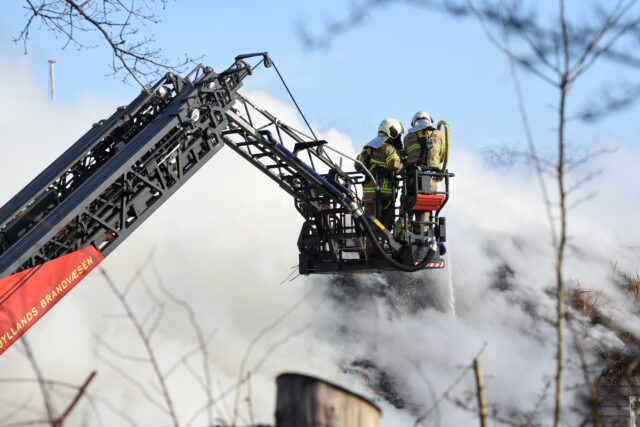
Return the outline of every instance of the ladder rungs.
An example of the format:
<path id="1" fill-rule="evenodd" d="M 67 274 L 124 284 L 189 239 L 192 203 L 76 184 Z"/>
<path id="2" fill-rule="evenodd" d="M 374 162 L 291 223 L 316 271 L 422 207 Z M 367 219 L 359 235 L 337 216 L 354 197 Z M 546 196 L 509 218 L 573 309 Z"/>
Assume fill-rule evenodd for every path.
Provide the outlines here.
<path id="1" fill-rule="evenodd" d="M 267 170 L 268 169 L 283 168 L 286 168 L 287 164 L 285 163 L 277 163 L 279 164 L 269 165 L 265 166 Z"/>

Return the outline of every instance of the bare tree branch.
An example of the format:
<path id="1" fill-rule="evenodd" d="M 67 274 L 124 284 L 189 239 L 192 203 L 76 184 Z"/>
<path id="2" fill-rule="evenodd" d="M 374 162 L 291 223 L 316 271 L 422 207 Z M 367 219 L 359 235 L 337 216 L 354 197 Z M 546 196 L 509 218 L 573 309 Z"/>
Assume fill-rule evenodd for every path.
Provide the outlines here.
<path id="1" fill-rule="evenodd" d="M 4 422 L 9 420 L 7 416 L 0 421 L 4 427 L 14 426 L 12 427 L 35 425 L 49 424 L 53 421 L 56 427 L 62 427 L 65 421 L 77 405 L 82 396 L 86 396 L 89 403 L 93 408 L 94 400 L 100 400 L 108 403 L 106 400 L 93 396 L 86 392 L 87 387 L 96 374 L 94 370 L 88 377 L 83 384 L 79 386 L 62 381 L 52 380 L 41 378 L 0 378 L 0 383 L 32 383 L 43 384 L 49 387 L 56 387 L 64 389 L 69 389 L 75 391 L 74 397 L 61 415 L 53 418 L 45 418 L 9 423 Z M 93 411 L 97 421 L 101 424 L 100 416 L 95 407 Z"/>
<path id="2" fill-rule="evenodd" d="M 429 418 L 434 409 L 437 408 L 440 402 L 450 397 L 450 393 L 454 390 L 465 377 L 474 367 L 473 362 L 465 367 L 447 389 L 436 399 L 432 405 L 417 418 L 414 424 L 414 427 L 417 427 Z M 474 358 L 474 360 L 478 358 L 484 351 L 488 343 L 484 343 L 480 349 L 477 354 Z"/>
<path id="3" fill-rule="evenodd" d="M 591 66 L 593 65 L 600 56 L 609 51 L 622 35 L 626 34 L 630 29 L 636 26 L 640 23 L 640 18 L 637 19 L 626 25 L 622 26 L 606 45 L 598 49 L 599 43 L 606 34 L 616 26 L 616 25 L 625 15 L 638 0 L 631 0 L 625 5 L 619 0 L 617 6 L 613 11 L 605 20 L 597 32 L 592 37 L 589 41 L 581 56 L 573 67 L 568 70 L 572 76 L 570 80 L 570 84 L 574 82 Z"/>
<path id="4" fill-rule="evenodd" d="M 13 418 L 27 408 L 28 408 L 34 396 L 29 395 L 25 401 L 19 404 L 15 404 L 15 402 L 11 402 L 12 410 L 1 418 L 0 419 L 0 425 L 5 425 Z"/>
<path id="5" fill-rule="evenodd" d="M 565 286 L 563 274 L 564 260 L 567 241 L 567 214 L 565 180 L 565 130 L 566 106 L 569 86 L 570 70 L 570 49 L 568 27 L 565 15 L 565 7 L 564 0 L 559 0 L 559 17 L 562 36 L 563 68 L 559 87 L 560 97 L 558 113 L 559 124 L 558 129 L 558 142 L 557 149 L 558 153 L 557 172 L 556 176 L 559 200 L 560 218 L 560 230 L 559 239 L 556 246 L 556 263 L 555 267 L 556 281 L 557 327 L 557 346 L 556 363 L 555 386 L 554 427 L 560 427 L 562 422 L 563 382 L 565 350 L 565 337 L 564 333 L 565 311 L 564 301 L 565 297 Z"/>
<path id="6" fill-rule="evenodd" d="M 215 333 L 215 330 L 206 337 L 202 343 L 198 343 L 195 347 L 184 354 L 172 365 L 166 370 L 164 374 L 165 378 L 167 378 L 172 375 L 181 364 L 190 359 L 194 355 L 202 352 L 202 345 L 207 345 Z"/>
<path id="7" fill-rule="evenodd" d="M 487 427 L 487 409 L 485 392 L 484 387 L 484 378 L 480 363 L 479 358 L 475 358 L 473 361 L 473 367 L 475 375 L 477 392 L 478 410 L 478 414 L 480 422 L 480 427 Z"/>
<path id="8" fill-rule="evenodd" d="M 62 427 L 65 421 L 76 406 L 81 398 L 85 393 L 89 385 L 96 375 L 96 371 L 93 371 L 87 378 L 84 383 L 80 387 L 76 395 L 65 410 L 60 416 L 56 418 L 55 423 L 55 427 Z"/>
<path id="9" fill-rule="evenodd" d="M 480 11 L 472 0 L 467 0 L 467 3 L 470 9 L 475 15 L 480 23 L 485 34 L 490 42 L 502 53 L 517 64 L 521 66 L 544 81 L 557 88 L 558 83 L 551 77 L 546 74 L 537 67 L 535 66 L 533 62 L 525 58 L 514 53 L 514 52 L 499 41 L 498 41 L 489 28 L 486 19 L 486 15 Z"/>
<path id="10" fill-rule="evenodd" d="M 304 326 L 294 331 L 272 344 L 263 355 L 259 361 L 249 370 L 242 370 L 247 373 L 239 378 L 238 381 L 224 390 L 220 389 L 221 390 L 219 395 L 212 400 L 214 401 L 207 403 L 210 405 L 218 401 L 222 402 L 224 408 L 226 405 L 225 398 L 233 392 L 235 391 L 237 396 L 240 387 L 248 381 L 251 376 L 257 372 L 263 365 L 271 354 L 279 347 L 280 347 L 297 335 L 301 334 L 309 328 L 309 324 Z M 185 425 L 185 427 L 189 427 L 194 423 L 198 416 L 206 410 L 207 404 L 197 410 L 190 418 Z M 235 417 L 235 414 L 228 417 L 230 418 Z M 229 412 L 229 408 L 225 408 Z M 230 423 L 231 425 L 235 425 L 234 423 Z"/>
<path id="11" fill-rule="evenodd" d="M 54 423 L 54 410 L 52 404 L 52 400 L 41 370 L 36 360 L 27 338 L 23 336 L 21 342 L 25 350 L 26 356 L 30 363 L 38 380 L 38 382 L 43 398 L 43 402 L 49 423 L 52 427 L 56 427 Z"/>
<path id="12" fill-rule="evenodd" d="M 251 341 L 241 361 L 238 377 L 238 383 L 241 383 L 247 362 L 253 348 L 262 338 L 275 328 L 290 315 L 296 310 L 297 310 L 302 303 L 311 296 L 313 289 L 311 289 L 301 298 L 291 306 L 281 315 L 272 322 L 263 328 Z M 238 391 L 235 398 L 233 411 L 234 417 L 231 425 L 235 425 L 236 421 L 236 416 L 238 415 L 239 391 Z"/>
<path id="13" fill-rule="evenodd" d="M 558 238 L 548 189 L 546 183 L 542 163 L 538 155 L 525 106 L 523 93 L 520 81 L 517 72 L 514 61 L 510 58 L 510 71 L 515 88 L 520 115 L 524 130 L 527 143 L 527 149 L 532 160 L 538 181 L 542 194 L 550 229 L 552 245 L 556 248 Z"/>
<path id="14" fill-rule="evenodd" d="M 209 354 L 207 344 L 202 329 L 197 321 L 195 313 L 192 307 L 184 300 L 179 298 L 166 287 L 164 285 L 155 263 L 152 263 L 152 270 L 157 284 L 161 291 L 175 304 L 183 308 L 187 313 L 191 326 L 195 333 L 198 344 L 198 349 L 201 353 L 202 357 L 202 369 L 205 380 L 205 390 L 207 402 L 212 400 L 212 386 L 211 373 L 209 365 Z M 207 412 L 209 424 L 213 424 L 213 416 L 210 408 Z"/>
<path id="15" fill-rule="evenodd" d="M 166 7 L 166 0 L 131 0 L 126 3 L 120 0 L 87 1 L 81 2 L 73 0 L 24 0 L 25 17 L 26 21 L 22 29 L 14 39 L 16 43 L 21 42 L 27 54 L 32 27 L 38 21 L 44 29 L 64 38 L 63 50 L 71 44 L 80 49 L 89 49 L 97 46 L 88 42 L 95 36 L 108 46 L 112 54 L 111 70 L 114 75 L 121 74 L 124 82 L 130 78 L 142 87 L 149 83 L 149 79 L 154 79 L 168 71 L 179 73 L 184 71 L 185 67 L 199 59 L 186 56 L 183 60 L 170 60 L 164 57 L 161 49 L 153 47 L 155 40 L 148 36 L 142 36 L 139 26 L 158 23 L 160 18 L 152 12 L 155 7 Z"/>
<path id="16" fill-rule="evenodd" d="M 121 352 L 112 346 L 102 339 L 99 335 L 94 333 L 93 337 L 99 345 L 103 347 L 111 353 L 123 359 L 131 361 L 145 363 L 149 363 L 150 361 L 148 357 L 144 357 L 135 355 L 126 354 Z"/>
<path id="17" fill-rule="evenodd" d="M 640 84 L 624 84 L 619 87 L 613 87 L 610 85 L 604 85 L 600 95 L 595 99 L 589 100 L 583 108 L 577 113 L 569 117 L 568 120 L 580 120 L 585 122 L 594 123 L 632 106 L 635 101 L 640 97 Z"/>
<path id="18" fill-rule="evenodd" d="M 175 427 L 179 427 L 179 423 L 177 418 L 172 400 L 163 375 L 161 371 L 154 351 L 149 339 L 123 294 L 119 291 L 113 282 L 105 268 L 99 267 L 99 271 L 104 278 L 110 288 L 116 296 L 125 310 L 145 347 L 147 352 L 157 380 L 160 385 L 169 413 L 171 419 Z"/>
<path id="19" fill-rule="evenodd" d="M 155 399 L 147 390 L 143 384 L 142 384 L 134 378 L 123 369 L 116 365 L 106 358 L 99 355 L 97 357 L 104 363 L 109 367 L 115 371 L 124 379 L 136 388 L 148 402 L 152 404 L 169 416 L 170 414 L 165 406 L 160 402 Z"/>
<path id="20" fill-rule="evenodd" d="M 578 335 L 578 331 L 570 317 L 567 324 L 572 332 L 574 347 L 579 358 L 580 364 L 580 368 L 585 384 L 590 392 L 593 423 L 593 427 L 601 427 L 601 420 L 599 410 L 598 393 L 597 388 L 591 380 L 589 369 L 586 359 L 586 353 L 582 342 L 582 338 Z"/>

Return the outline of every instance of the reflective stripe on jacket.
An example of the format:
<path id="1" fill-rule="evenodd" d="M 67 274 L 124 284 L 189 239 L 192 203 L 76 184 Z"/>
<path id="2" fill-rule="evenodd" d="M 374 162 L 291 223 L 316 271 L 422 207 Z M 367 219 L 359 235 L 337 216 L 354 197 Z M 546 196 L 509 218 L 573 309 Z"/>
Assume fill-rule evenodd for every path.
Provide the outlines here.
<path id="1" fill-rule="evenodd" d="M 404 141 L 405 150 L 407 157 L 406 164 L 407 166 L 422 165 L 433 168 L 439 168 L 443 161 L 445 141 L 442 132 L 438 130 L 433 130 L 430 136 L 430 131 L 426 130 L 417 132 L 410 133 L 405 136 Z M 421 159 L 421 154 L 423 154 L 422 147 L 420 141 L 421 137 L 430 138 L 431 148 L 426 151 L 426 159 Z M 423 131 L 427 133 L 425 135 L 421 135 Z"/>
<path id="2" fill-rule="evenodd" d="M 365 146 L 361 154 L 358 155 L 357 160 L 365 165 L 374 176 L 378 182 L 381 197 L 391 197 L 393 193 L 393 181 L 394 175 L 400 172 L 403 167 L 401 159 L 394 147 L 388 143 L 384 143 L 380 148 L 374 148 Z M 375 197 L 376 192 L 375 185 L 365 173 L 365 182 L 363 185 L 363 198 L 370 199 Z M 361 164 L 357 163 L 355 165 L 356 170 L 362 170 Z"/>

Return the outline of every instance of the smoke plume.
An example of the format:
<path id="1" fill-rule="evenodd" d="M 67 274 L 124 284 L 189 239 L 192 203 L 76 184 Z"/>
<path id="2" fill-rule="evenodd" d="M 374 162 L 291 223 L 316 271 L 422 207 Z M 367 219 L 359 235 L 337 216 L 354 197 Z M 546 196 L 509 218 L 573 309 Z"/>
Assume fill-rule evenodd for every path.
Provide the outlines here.
<path id="1" fill-rule="evenodd" d="M 550 395 L 537 403 L 555 369 L 553 252 L 545 208 L 536 179 L 529 167 L 492 168 L 475 148 L 455 139 L 456 124 L 452 124 L 453 142 L 450 169 L 456 173 L 451 185 L 452 197 L 446 209 L 448 225 L 448 268 L 442 271 L 332 278 L 300 277 L 292 281 L 286 279 L 298 262 L 296 243 L 301 222 L 289 196 L 232 151 L 224 149 L 103 263 L 151 335 L 154 346 L 180 419 L 202 425 L 207 421 L 205 382 L 200 353 L 184 358 L 199 343 L 186 309 L 169 298 L 162 288 L 188 303 L 205 337 L 213 397 L 232 391 L 214 404 L 214 419 L 232 421 L 236 401 L 234 388 L 247 350 L 245 369 L 256 370 L 242 385 L 239 397 L 240 423 L 273 421 L 276 375 L 284 371 L 298 371 L 328 379 L 374 399 L 384 408 L 383 426 L 411 425 L 429 410 L 441 425 L 471 425 L 476 415 L 461 408 L 474 384 L 469 372 L 449 394 L 452 399 L 439 399 L 481 349 L 489 402 L 505 413 L 540 410 L 539 420 L 545 421 L 553 404 Z M 97 397 L 93 405 L 86 403 L 73 415 L 72 426 L 99 414 L 105 425 L 166 425 L 168 420 L 143 347 L 123 309 L 98 272 L 92 275 L 26 334 L 45 377 L 79 385 L 94 368 L 99 373 L 89 391 Z M 640 160 L 639 149 L 607 136 L 592 147 L 617 145 L 616 153 L 594 157 L 592 165 L 606 172 L 581 190 L 596 195 L 570 212 L 571 248 L 566 269 L 568 281 L 588 290 L 604 290 L 613 300 L 605 309 L 608 316 L 636 333 L 640 327 L 628 314 L 631 304 L 613 283 L 613 263 L 619 271 L 636 271 L 640 235 L 636 222 L 640 192 L 640 176 L 628 173 Z M 4 155 L 0 199 L 7 200 L 93 124 L 127 101 L 87 96 L 70 105 L 53 105 L 46 100 L 46 89 L 33 81 L 24 62 L 16 70 L 0 60 L 0 81 L 13 81 L 0 98 L 0 146 Z M 25 401 L 41 416 L 40 396 L 35 385 L 15 382 L 0 387 L 0 420 Z M 31 367 L 18 343 L 0 359 L 0 378 L 34 378 Z M 284 121 L 303 128 L 293 109 L 265 92 L 247 93 L 249 98 Z M 321 129 L 321 136 L 340 149 L 353 154 L 362 145 L 335 129 Z M 603 330 L 595 330 L 589 346 L 620 343 Z M 55 393 L 55 408 L 64 409 L 72 392 Z M 26 411 L 10 421 L 38 417 Z"/>

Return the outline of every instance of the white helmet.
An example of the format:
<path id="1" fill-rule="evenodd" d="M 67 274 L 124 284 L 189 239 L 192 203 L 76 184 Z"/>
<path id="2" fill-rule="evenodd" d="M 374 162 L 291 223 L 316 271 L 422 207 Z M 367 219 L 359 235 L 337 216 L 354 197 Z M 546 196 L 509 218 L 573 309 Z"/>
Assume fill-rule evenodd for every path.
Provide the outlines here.
<path id="1" fill-rule="evenodd" d="M 415 127 L 418 120 L 424 120 L 427 127 L 433 127 L 433 120 L 429 113 L 422 111 L 418 111 L 413 117 L 411 123 L 412 127 Z"/>
<path id="2" fill-rule="evenodd" d="M 399 137 L 403 132 L 404 134 L 404 129 L 400 121 L 394 118 L 385 118 L 380 124 L 378 128 L 378 132 L 383 134 L 390 138 L 395 138 Z"/>

